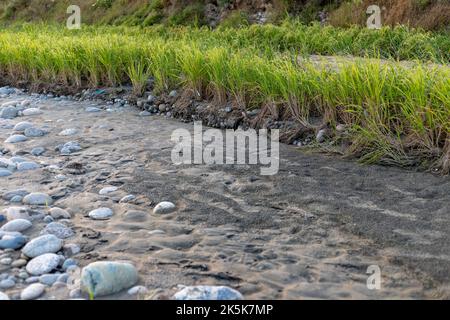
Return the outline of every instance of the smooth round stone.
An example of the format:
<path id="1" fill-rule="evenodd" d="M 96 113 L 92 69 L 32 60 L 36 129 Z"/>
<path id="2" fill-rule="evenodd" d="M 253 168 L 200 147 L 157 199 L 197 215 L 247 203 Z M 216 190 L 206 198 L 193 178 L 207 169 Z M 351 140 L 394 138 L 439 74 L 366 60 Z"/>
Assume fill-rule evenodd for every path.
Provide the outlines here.
<path id="1" fill-rule="evenodd" d="M 48 286 L 52 286 L 57 280 L 60 275 L 58 274 L 44 274 L 39 277 L 39 282 L 43 284 Z"/>
<path id="2" fill-rule="evenodd" d="M 176 210 L 176 206 L 172 203 L 167 201 L 163 201 L 163 202 L 158 203 L 153 210 L 153 213 L 156 214 L 163 214 L 170 213 Z"/>
<path id="3" fill-rule="evenodd" d="M 11 171 L 3 168 L 0 168 L 0 177 L 6 177 L 11 175 L 12 173 Z"/>
<path id="4" fill-rule="evenodd" d="M 139 114 L 139 116 L 143 117 L 150 116 L 151 116 L 151 113 L 150 112 L 145 110 L 146 111 L 141 111 Z"/>
<path id="5" fill-rule="evenodd" d="M 85 111 L 90 113 L 99 112 L 101 111 L 101 109 L 96 107 L 87 107 L 85 110 Z"/>
<path id="6" fill-rule="evenodd" d="M 9 137 L 5 140 L 5 143 L 17 143 L 22 142 L 28 140 L 28 138 L 26 136 L 18 134 L 16 134 Z"/>
<path id="7" fill-rule="evenodd" d="M 66 143 L 60 148 L 60 153 L 63 155 L 68 155 L 74 152 L 80 151 L 82 149 L 78 142 L 71 141 Z"/>
<path id="8" fill-rule="evenodd" d="M 39 298 L 44 292 L 45 290 L 45 285 L 44 285 L 40 283 L 35 283 L 30 285 L 21 292 L 20 296 L 21 300 L 31 300 Z"/>
<path id="9" fill-rule="evenodd" d="M 81 278 L 81 285 L 83 290 L 91 294 L 95 297 L 107 295 L 116 293 L 133 286 L 138 280 L 138 273 L 135 267 L 129 263 L 109 261 L 98 261 L 90 264 L 82 269 Z"/>
<path id="10" fill-rule="evenodd" d="M 41 232 L 41 234 L 45 235 L 46 234 L 51 234 L 61 239 L 65 239 L 73 236 L 74 234 L 73 230 L 70 228 L 61 223 L 57 222 L 50 222 Z"/>
<path id="11" fill-rule="evenodd" d="M 22 232 L 32 227 L 32 223 L 28 220 L 24 219 L 16 219 L 11 221 L 10 221 L 1 227 L 0 230 L 4 231 L 15 232 Z"/>
<path id="12" fill-rule="evenodd" d="M 70 257 L 75 255 L 79 253 L 81 250 L 80 246 L 74 243 L 69 243 L 65 245 L 64 244 L 63 250 L 64 254 L 66 257 Z"/>
<path id="13" fill-rule="evenodd" d="M 100 195 L 105 195 L 109 193 L 114 192 L 118 190 L 118 187 L 112 186 L 108 187 L 106 187 L 102 188 L 99 192 Z"/>
<path id="14" fill-rule="evenodd" d="M 4 258 L 0 259 L 0 264 L 5 265 L 11 265 L 12 261 L 12 259 L 10 258 Z"/>
<path id="15" fill-rule="evenodd" d="M 57 282 L 66 283 L 67 283 L 67 281 L 69 278 L 69 274 L 65 273 L 58 275 Z"/>
<path id="16" fill-rule="evenodd" d="M 70 129 L 66 129 L 60 132 L 58 135 L 63 136 L 70 136 L 74 135 L 78 133 L 78 130 L 74 128 L 68 128 Z"/>
<path id="17" fill-rule="evenodd" d="M 20 259 L 13 261 L 14 262 L 10 265 L 15 268 L 20 268 L 26 265 L 27 264 L 27 260 L 23 259 Z"/>
<path id="18" fill-rule="evenodd" d="M 50 223 L 54 221 L 54 218 L 50 216 L 45 216 L 43 220 L 45 223 Z"/>
<path id="19" fill-rule="evenodd" d="M 127 203 L 135 199 L 136 198 L 135 196 L 130 194 L 131 195 L 127 195 L 120 199 L 119 203 Z"/>
<path id="20" fill-rule="evenodd" d="M 11 221 L 17 219 L 22 219 L 31 220 L 31 217 L 29 216 L 28 209 L 24 207 L 11 207 L 4 209 L 4 211 L 3 211 L 6 215 L 8 221 Z"/>
<path id="21" fill-rule="evenodd" d="M 27 121 L 23 121 L 18 123 L 14 126 L 13 130 L 17 132 L 22 132 L 26 130 L 28 128 L 33 127 L 33 124 Z"/>
<path id="22" fill-rule="evenodd" d="M 8 295 L 0 291 L 0 301 L 3 301 L 10 300 Z"/>
<path id="23" fill-rule="evenodd" d="M 63 270 L 67 270 L 69 267 L 73 266 L 77 266 L 77 264 L 76 260 L 69 258 L 70 259 L 66 259 L 63 264 L 62 267 Z"/>
<path id="24" fill-rule="evenodd" d="M 48 195 L 44 193 L 37 192 L 35 193 L 31 193 L 25 196 L 23 200 L 24 205 L 25 204 L 32 205 L 51 205 L 53 201 L 51 197 Z"/>
<path id="25" fill-rule="evenodd" d="M 57 207 L 55 207 L 50 209 L 49 213 L 53 219 L 69 219 L 71 218 L 71 214 L 65 210 Z"/>
<path id="26" fill-rule="evenodd" d="M 29 261 L 26 267 L 26 271 L 30 274 L 36 276 L 48 273 L 57 268 L 60 262 L 60 257 L 53 253 L 45 253 L 47 254 L 40 255 L 36 257 Z"/>
<path id="27" fill-rule="evenodd" d="M 29 284 L 34 283 L 40 282 L 39 281 L 39 277 L 37 276 L 32 276 L 27 278 L 26 277 L 25 283 Z"/>
<path id="28" fill-rule="evenodd" d="M 16 189 L 18 190 L 9 191 L 3 194 L 2 197 L 3 199 L 7 201 L 11 201 L 12 198 L 18 195 L 23 197 L 28 194 L 30 193 L 23 189 Z"/>
<path id="29" fill-rule="evenodd" d="M 41 137 L 45 135 L 46 133 L 47 132 L 43 130 L 38 128 L 32 127 L 30 127 L 24 130 L 24 135 L 27 137 Z"/>
<path id="30" fill-rule="evenodd" d="M 231 288 L 224 286 L 204 286 L 200 285 L 198 286 L 188 286 L 174 294 L 173 298 L 177 300 L 243 300 L 242 294 L 235 290 Z"/>
<path id="31" fill-rule="evenodd" d="M 20 156 L 13 156 L 15 157 L 11 157 L 10 159 L 13 163 L 17 164 L 20 163 L 29 161 L 25 158 Z"/>
<path id="32" fill-rule="evenodd" d="M 18 116 L 18 111 L 15 107 L 11 106 L 7 106 L 0 110 L 0 118 L 7 119 L 12 119 Z"/>
<path id="33" fill-rule="evenodd" d="M 89 213 L 89 217 L 92 219 L 97 220 L 104 220 L 108 219 L 113 215 L 113 211 L 111 209 L 104 207 L 90 211 Z"/>
<path id="34" fill-rule="evenodd" d="M 33 170 L 40 168 L 39 164 L 38 164 L 34 162 L 20 162 L 22 163 L 18 163 L 17 168 L 18 171 L 22 171 Z"/>
<path id="35" fill-rule="evenodd" d="M 15 250 L 20 248 L 25 245 L 26 241 L 27 243 L 27 238 L 22 235 L 18 234 L 19 235 L 5 235 L 1 237 L 0 242 L 0 249 L 11 249 Z"/>
<path id="36" fill-rule="evenodd" d="M 33 258 L 45 254 L 50 253 L 54 253 L 58 251 L 62 248 L 63 242 L 64 241 L 52 234 L 46 234 L 33 239 L 25 245 L 26 246 L 22 249 L 22 253 L 28 257 Z"/>
<path id="37" fill-rule="evenodd" d="M 9 289 L 15 286 L 16 282 L 10 279 L 6 279 L 1 281 L 0 282 L 0 289 Z"/>
<path id="38" fill-rule="evenodd" d="M 42 114 L 42 111 L 38 108 L 29 108 L 22 111 L 23 116 L 29 116 Z"/>
<path id="39" fill-rule="evenodd" d="M 146 287 L 142 286 L 134 286 L 128 290 L 128 294 L 131 295 L 135 295 L 146 294 L 148 293 L 148 289 Z"/>
<path id="40" fill-rule="evenodd" d="M 36 147 L 31 150 L 31 154 L 35 156 L 39 156 L 43 154 L 45 152 L 45 148 L 41 147 Z"/>

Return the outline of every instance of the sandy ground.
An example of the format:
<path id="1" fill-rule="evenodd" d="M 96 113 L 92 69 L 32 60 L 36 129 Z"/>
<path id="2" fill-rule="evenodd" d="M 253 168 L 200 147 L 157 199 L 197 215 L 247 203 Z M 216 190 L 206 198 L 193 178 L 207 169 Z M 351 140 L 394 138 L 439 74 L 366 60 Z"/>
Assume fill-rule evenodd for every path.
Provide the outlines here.
<path id="1" fill-rule="evenodd" d="M 139 270 L 140 283 L 152 291 L 146 298 L 162 298 L 172 296 L 178 284 L 221 284 L 231 286 L 250 299 L 329 299 L 450 298 L 450 178 L 424 173 L 418 173 L 390 167 L 364 166 L 330 156 L 305 153 L 294 146 L 280 145 L 280 172 L 273 176 L 259 176 L 259 166 L 193 165 L 173 166 L 170 155 L 173 144 L 170 139 L 173 130 L 180 128 L 193 129 L 192 125 L 156 116 L 142 117 L 137 109 L 130 107 L 92 113 L 84 110 L 94 102 L 56 101 L 52 99 L 32 102 L 43 110 L 42 114 L 1 121 L 0 136 L 3 142 L 12 132 L 11 125 L 25 120 L 51 131 L 47 135 L 16 144 L 1 144 L 13 154 L 23 156 L 41 164 L 42 168 L 0 178 L 0 193 L 20 188 L 36 192 L 46 192 L 56 200 L 54 205 L 72 213 L 71 226 L 77 234 L 64 242 L 80 244 L 81 252 L 75 256 L 81 266 L 100 260 L 131 260 Z M 378 265 L 381 269 L 381 290 L 369 290 L 366 285 L 369 265 Z M 114 212 L 113 218 L 105 221 L 93 221 L 87 215 L 89 211 L 100 207 L 110 207 Z M 69 156 L 60 155 L 55 146 L 69 141 L 78 141 L 83 149 Z M 172 201 L 178 207 L 175 212 L 163 215 L 152 214 L 153 206 L 163 200 Z M 47 290 L 45 297 L 67 298 L 67 290 Z M 42 220 L 25 233 L 31 237 L 36 236 L 45 224 Z M 43 156 L 35 157 L 28 153 L 36 146 L 44 146 L 47 150 Z M 70 137 L 58 136 L 59 131 L 75 127 L 80 133 Z M 105 195 L 99 195 L 99 190 L 106 186 L 118 186 L 118 191 Z M 133 202 L 120 204 L 118 200 L 129 193 L 137 196 Z M 0 104 L 7 101 L 29 99 L 27 94 L 0 100 Z M 125 292 L 109 298 L 131 299 Z M 0 210 L 12 206 L 4 200 L 0 200 Z M 25 286 L 20 284 L 7 292 L 13 294 Z M 57 174 L 67 175 L 68 179 L 61 181 L 54 179 Z M 0 273 L 8 271 L 8 266 L 0 266 Z M 51 169 L 50 165 L 57 165 L 60 169 Z"/>

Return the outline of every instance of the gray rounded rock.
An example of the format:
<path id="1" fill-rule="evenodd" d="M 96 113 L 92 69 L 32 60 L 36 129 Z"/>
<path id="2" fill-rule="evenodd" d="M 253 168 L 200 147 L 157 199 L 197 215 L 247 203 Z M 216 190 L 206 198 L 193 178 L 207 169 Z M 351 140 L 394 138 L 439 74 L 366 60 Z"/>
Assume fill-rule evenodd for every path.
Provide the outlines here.
<path id="1" fill-rule="evenodd" d="M 39 137 L 44 136 L 47 132 L 41 129 L 33 127 L 30 127 L 24 130 L 24 135 L 27 137 Z"/>
<path id="2" fill-rule="evenodd" d="M 17 168 L 18 171 L 37 170 L 36 169 L 40 168 L 39 164 L 29 161 L 25 161 L 27 162 L 22 162 L 18 163 Z"/>
<path id="3" fill-rule="evenodd" d="M 29 261 L 26 267 L 26 271 L 30 274 L 36 276 L 44 274 L 49 273 L 58 267 L 60 261 L 60 257 L 53 253 L 47 253 L 38 256 Z"/>
<path id="4" fill-rule="evenodd" d="M 5 140 L 5 143 L 17 143 L 22 142 L 28 140 L 28 138 L 26 136 L 18 134 L 14 134 L 16 135 L 12 135 Z"/>
<path id="5" fill-rule="evenodd" d="M 92 219 L 97 220 L 104 220 L 108 219 L 113 215 L 113 211 L 111 209 L 104 207 L 90 211 L 89 213 L 89 217 Z"/>
<path id="6" fill-rule="evenodd" d="M 14 126 L 13 130 L 17 132 L 22 132 L 29 128 L 33 126 L 33 124 L 27 121 L 23 121 L 18 123 Z"/>
<path id="7" fill-rule="evenodd" d="M 52 234 L 46 234 L 33 239 L 25 245 L 26 246 L 22 249 L 22 253 L 28 257 L 33 258 L 45 254 L 50 253 L 54 253 L 58 251 L 62 248 L 63 242 L 61 239 Z"/>
<path id="8" fill-rule="evenodd" d="M 44 293 L 45 289 L 45 285 L 44 285 L 40 283 L 35 283 L 30 285 L 23 290 L 20 295 L 21 300 L 33 300 L 38 298 Z"/>
<path id="9" fill-rule="evenodd" d="M 10 170 L 2 168 L 0 168 L 0 177 L 6 177 L 11 175 L 13 173 Z"/>
<path id="10" fill-rule="evenodd" d="M 42 114 L 42 111 L 38 108 L 29 108 L 22 111 L 23 116 L 29 116 Z"/>
<path id="11" fill-rule="evenodd" d="M 10 300 L 8 295 L 0 291 L 0 301 L 3 301 Z"/>
<path id="12" fill-rule="evenodd" d="M 82 289 L 95 297 L 113 294 L 132 287 L 138 280 L 138 273 L 135 267 L 129 263 L 109 261 L 98 261 L 90 264 L 82 269 L 81 280 Z"/>
<path id="13" fill-rule="evenodd" d="M 35 192 L 36 193 L 31 193 L 25 196 L 23 200 L 24 205 L 25 204 L 32 205 L 51 205 L 53 201 L 51 197 L 45 193 Z"/>
<path id="14" fill-rule="evenodd" d="M 153 210 L 153 213 L 156 214 L 163 214 L 170 213 L 176 210 L 176 206 L 172 202 L 164 201 L 159 203 L 158 203 Z"/>
<path id="15" fill-rule="evenodd" d="M 41 234 L 51 234 L 61 239 L 65 239 L 73 236 L 74 234 L 73 230 L 70 228 L 61 223 L 57 222 L 50 222 L 41 232 Z"/>
<path id="16" fill-rule="evenodd" d="M 11 106 L 8 106 L 1 109 L 0 114 L 0 118 L 8 119 L 12 119 L 18 116 L 18 111 L 15 107 Z"/>
<path id="17" fill-rule="evenodd" d="M 200 285 L 198 286 L 188 286 L 174 294 L 173 298 L 177 300 L 243 300 L 242 294 L 235 290 L 231 288 L 224 286 L 205 286 Z"/>
<path id="18" fill-rule="evenodd" d="M 32 227 L 32 223 L 28 220 L 24 219 L 15 219 L 11 221 L 10 221 L 1 227 L 0 230 L 4 231 L 13 232 L 22 232 Z"/>

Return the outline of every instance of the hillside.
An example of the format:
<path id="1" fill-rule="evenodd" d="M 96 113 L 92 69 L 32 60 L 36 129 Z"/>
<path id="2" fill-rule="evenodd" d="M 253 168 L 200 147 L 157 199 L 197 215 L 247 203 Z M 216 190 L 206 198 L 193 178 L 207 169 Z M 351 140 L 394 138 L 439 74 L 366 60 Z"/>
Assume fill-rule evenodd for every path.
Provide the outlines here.
<path id="1" fill-rule="evenodd" d="M 302 0 L 298 1 L 290 0 L 76 0 L 0 0 L 0 21 L 8 23 L 12 22 L 51 21 L 63 22 L 67 17 L 66 8 L 71 4 L 78 4 L 82 11 L 82 22 L 90 24 L 138 25 L 147 26 L 155 24 L 178 25 L 206 25 L 214 27 L 218 25 L 239 26 L 251 23 L 276 23 L 288 17 L 294 17 L 305 23 L 317 20 L 339 26 L 348 26 L 354 24 L 364 25 L 366 18 L 365 9 L 375 1 L 371 0 Z M 450 2 L 446 0 L 378 0 L 377 4 L 383 8 L 383 24 L 405 24 L 430 30 L 435 30 L 448 27 L 450 19 Z"/>

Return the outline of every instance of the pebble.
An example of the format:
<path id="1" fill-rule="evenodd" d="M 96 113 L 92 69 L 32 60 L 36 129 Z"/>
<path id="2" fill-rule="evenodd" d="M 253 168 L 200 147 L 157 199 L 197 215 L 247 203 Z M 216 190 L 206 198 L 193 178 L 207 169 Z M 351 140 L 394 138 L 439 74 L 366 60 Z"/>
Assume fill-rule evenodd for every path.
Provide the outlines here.
<path id="1" fill-rule="evenodd" d="M 27 264 L 27 260 L 23 259 L 19 259 L 17 260 L 16 260 L 10 265 L 15 268 L 20 268 L 26 265 Z"/>
<path id="2" fill-rule="evenodd" d="M 37 276 L 30 276 L 32 277 L 28 277 L 25 281 L 25 283 L 29 284 L 34 283 L 40 282 L 39 281 L 39 277 Z"/>
<path id="3" fill-rule="evenodd" d="M 47 132 L 41 129 L 33 127 L 30 127 L 24 130 L 24 135 L 27 137 L 40 137 L 44 136 Z"/>
<path id="4" fill-rule="evenodd" d="M 325 141 L 327 136 L 327 131 L 326 129 L 323 129 L 319 130 L 316 136 L 316 141 L 319 143 L 321 143 Z"/>
<path id="5" fill-rule="evenodd" d="M 151 113 L 149 111 L 143 110 L 145 111 L 141 111 L 139 114 L 139 116 L 145 117 L 146 116 L 151 116 Z"/>
<path id="6" fill-rule="evenodd" d="M 67 211 L 63 209 L 56 207 L 52 208 L 49 211 L 50 216 L 55 219 L 69 219 L 71 218 L 71 214 Z"/>
<path id="7" fill-rule="evenodd" d="M 22 132 L 29 128 L 33 126 L 33 124 L 27 121 L 23 121 L 18 123 L 14 126 L 13 130 L 17 132 Z"/>
<path id="8" fill-rule="evenodd" d="M 142 286 L 135 286 L 128 290 L 128 294 L 131 295 L 147 294 L 148 293 L 148 289 L 146 287 Z"/>
<path id="9" fill-rule="evenodd" d="M 18 116 L 18 111 L 15 107 L 11 106 L 8 106 L 1 109 L 0 114 L 0 118 L 8 119 L 12 119 Z"/>
<path id="10" fill-rule="evenodd" d="M 119 203 L 126 203 L 131 201 L 135 199 L 136 198 L 135 196 L 130 194 L 131 195 L 127 195 L 120 199 Z"/>
<path id="11" fill-rule="evenodd" d="M 20 171 L 34 170 L 40 168 L 39 164 L 29 161 L 31 162 L 22 162 L 17 165 L 17 170 Z"/>
<path id="12" fill-rule="evenodd" d="M 74 243 L 70 243 L 63 246 L 63 252 L 66 257 L 70 257 L 75 255 L 79 253 L 81 250 L 80 246 Z"/>
<path id="13" fill-rule="evenodd" d="M 51 197 L 48 195 L 44 193 L 37 192 L 35 193 L 31 193 L 25 196 L 23 200 L 24 205 L 25 204 L 32 205 L 47 205 L 45 206 L 51 205 L 53 201 Z"/>
<path id="14" fill-rule="evenodd" d="M 94 112 L 100 112 L 101 110 L 100 108 L 94 107 L 88 107 L 84 110 L 87 112 L 93 113 Z"/>
<path id="15" fill-rule="evenodd" d="M 66 143 L 60 148 L 60 153 L 63 155 L 68 155 L 74 152 L 80 151 L 82 149 L 78 142 L 71 141 Z"/>
<path id="16" fill-rule="evenodd" d="M 171 92 L 170 90 L 169 97 L 173 97 L 172 98 L 177 96 L 177 91 L 176 90 L 172 90 Z"/>
<path id="17" fill-rule="evenodd" d="M 170 213 L 176 210 L 176 206 L 172 203 L 167 201 L 163 201 L 163 202 L 158 203 L 153 210 L 153 213 L 156 214 L 161 214 Z"/>
<path id="18" fill-rule="evenodd" d="M 68 128 L 70 129 L 66 129 L 60 132 L 58 135 L 63 136 L 70 136 L 74 135 L 78 133 L 78 130 L 74 128 Z"/>
<path id="19" fill-rule="evenodd" d="M 14 220 L 17 219 L 22 219 L 31 220 L 31 218 L 28 212 L 28 209 L 24 207 L 10 207 L 5 209 L 4 209 L 3 213 L 4 212 L 6 216 L 8 221 Z"/>
<path id="20" fill-rule="evenodd" d="M 223 286 L 206 286 L 200 285 L 198 286 L 189 286 L 185 287 L 176 293 L 174 294 L 173 298 L 177 300 L 243 300 L 242 294 L 235 290 L 229 287 Z"/>
<path id="21" fill-rule="evenodd" d="M 166 105 L 164 104 L 160 104 L 158 107 L 159 111 L 162 112 L 166 111 Z"/>
<path id="22" fill-rule="evenodd" d="M 33 239 L 25 245 L 26 246 L 22 249 L 22 253 L 28 257 L 33 258 L 45 254 L 50 253 L 54 253 L 58 251 L 62 248 L 63 242 L 61 239 L 51 234 L 46 234 L 48 235 L 43 235 Z"/>
<path id="23" fill-rule="evenodd" d="M 69 267 L 73 266 L 77 266 L 77 264 L 76 260 L 75 260 L 71 258 L 67 259 L 63 262 L 62 268 L 65 272 Z"/>
<path id="24" fill-rule="evenodd" d="M 48 286 L 52 286 L 57 280 L 59 278 L 60 274 L 44 274 L 39 277 L 39 282 L 43 284 Z"/>
<path id="25" fill-rule="evenodd" d="M 35 156 L 39 156 L 43 154 L 45 152 L 45 148 L 41 147 L 36 147 L 31 150 L 31 154 Z"/>
<path id="26" fill-rule="evenodd" d="M 23 199 L 23 197 L 19 195 L 17 195 L 13 197 L 10 201 L 10 202 L 15 203 L 21 203 Z"/>
<path id="27" fill-rule="evenodd" d="M 11 201 L 12 198 L 16 196 L 21 196 L 23 197 L 30 193 L 23 189 L 18 189 L 16 190 L 8 191 L 2 195 L 2 198 L 7 201 Z"/>
<path id="28" fill-rule="evenodd" d="M 22 235 L 18 234 L 16 235 L 5 235 L 0 238 L 0 249 L 11 249 L 15 250 L 20 248 L 25 245 L 26 241 L 27 243 L 27 238 Z"/>
<path id="29" fill-rule="evenodd" d="M 15 286 L 16 282 L 10 279 L 6 279 L 1 281 L 0 282 L 0 289 L 9 289 Z"/>
<path id="30" fill-rule="evenodd" d="M 44 293 L 45 289 L 45 285 L 44 285 L 40 283 L 35 283 L 30 285 L 21 292 L 20 296 L 21 300 L 31 300 L 35 299 L 39 297 Z"/>
<path id="31" fill-rule="evenodd" d="M 42 230 L 40 234 L 42 235 L 49 234 L 55 235 L 57 237 L 61 239 L 65 239 L 73 236 L 74 234 L 73 230 L 70 228 L 61 223 L 57 222 L 51 222 Z"/>
<path id="32" fill-rule="evenodd" d="M 45 223 L 50 223 L 54 221 L 53 217 L 49 216 L 45 216 L 43 220 Z"/>
<path id="33" fill-rule="evenodd" d="M 38 108 L 29 108 L 22 111 L 23 116 L 29 116 L 42 114 L 42 111 Z"/>
<path id="34" fill-rule="evenodd" d="M 112 186 L 108 187 L 106 187 L 102 188 L 99 192 L 100 195 L 105 195 L 109 193 L 114 192 L 118 190 L 118 187 Z"/>
<path id="35" fill-rule="evenodd" d="M 12 259 L 8 257 L 9 258 L 4 258 L 0 259 L 0 264 L 5 265 L 11 265 L 12 261 Z"/>
<path id="36" fill-rule="evenodd" d="M 113 215 L 113 211 L 111 209 L 104 207 L 90 211 L 89 213 L 89 217 L 95 220 L 104 220 L 108 219 Z"/>
<path id="37" fill-rule="evenodd" d="M 10 221 L 1 227 L 0 230 L 4 231 L 13 232 L 22 232 L 32 227 L 32 223 L 28 220 L 24 219 L 15 219 L 11 221 Z"/>
<path id="38" fill-rule="evenodd" d="M 60 256 L 53 253 L 47 253 L 38 256 L 29 261 L 26 267 L 26 271 L 30 274 L 35 276 L 44 274 L 48 273 L 57 268 L 60 262 Z"/>
<path id="39" fill-rule="evenodd" d="M 28 140 L 28 138 L 26 136 L 18 134 L 16 134 L 9 137 L 5 140 L 5 143 L 17 143 L 22 142 Z"/>
<path id="40" fill-rule="evenodd" d="M 94 262 L 83 268 L 81 275 L 81 283 L 83 290 L 91 294 L 95 297 L 113 294 L 133 286 L 138 280 L 138 274 L 136 269 L 133 265 L 124 262 L 106 261 L 101 261 L 97 262 Z"/>

